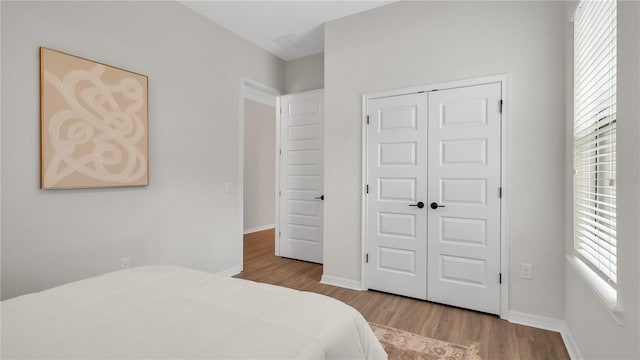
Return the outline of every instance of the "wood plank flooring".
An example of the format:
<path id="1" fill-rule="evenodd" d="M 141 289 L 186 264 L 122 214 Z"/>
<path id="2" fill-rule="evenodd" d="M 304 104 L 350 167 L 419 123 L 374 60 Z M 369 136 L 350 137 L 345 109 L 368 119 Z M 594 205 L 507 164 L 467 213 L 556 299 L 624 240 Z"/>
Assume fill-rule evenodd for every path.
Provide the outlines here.
<path id="1" fill-rule="evenodd" d="M 235 277 L 323 294 L 345 302 L 358 310 L 368 321 L 401 329 L 433 338 L 464 345 L 477 344 L 483 360 L 556 359 L 570 359 L 559 333 L 510 323 L 495 316 L 394 295 L 372 291 L 357 291 L 318 283 L 322 274 L 322 265 L 276 257 L 274 253 L 274 231 L 272 229 L 245 235 L 244 240 L 244 271 Z"/>

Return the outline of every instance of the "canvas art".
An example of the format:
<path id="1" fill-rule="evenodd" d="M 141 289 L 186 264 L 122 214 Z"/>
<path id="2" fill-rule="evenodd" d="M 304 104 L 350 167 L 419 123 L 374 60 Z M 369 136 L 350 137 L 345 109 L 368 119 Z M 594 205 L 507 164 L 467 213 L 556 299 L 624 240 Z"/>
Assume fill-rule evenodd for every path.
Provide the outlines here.
<path id="1" fill-rule="evenodd" d="M 41 67 L 41 189 L 93 188 L 148 185 L 148 120 L 147 77 L 142 75 L 47 48 L 40 47 Z"/>

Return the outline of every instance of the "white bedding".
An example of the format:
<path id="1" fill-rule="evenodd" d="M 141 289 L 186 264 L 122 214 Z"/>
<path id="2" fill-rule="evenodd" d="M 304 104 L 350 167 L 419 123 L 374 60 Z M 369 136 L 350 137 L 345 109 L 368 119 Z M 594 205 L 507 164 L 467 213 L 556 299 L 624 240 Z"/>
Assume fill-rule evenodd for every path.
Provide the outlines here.
<path id="1" fill-rule="evenodd" d="M 1 305 L 1 322 L 2 358 L 59 358 L 63 359 L 112 358 L 144 359 L 159 358 L 275 358 L 343 359 L 374 358 L 386 359 L 385 352 L 361 314 L 351 307 L 326 296 L 170 266 L 149 266 L 134 268 L 68 284 L 45 291 L 3 301 Z"/>

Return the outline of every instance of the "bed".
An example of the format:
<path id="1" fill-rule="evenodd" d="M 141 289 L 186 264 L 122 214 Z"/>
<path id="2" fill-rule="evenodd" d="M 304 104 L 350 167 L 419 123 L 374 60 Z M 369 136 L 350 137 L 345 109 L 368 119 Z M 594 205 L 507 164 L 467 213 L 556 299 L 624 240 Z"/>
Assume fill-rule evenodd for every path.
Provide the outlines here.
<path id="1" fill-rule="evenodd" d="M 355 359 L 360 358 L 386 359 L 385 352 L 361 314 L 348 305 L 326 296 L 171 266 L 145 266 L 115 272 L 3 301 L 1 305 L 2 337 L 1 358 L 57 358 L 61 359 L 118 358 L 136 359 L 199 358 Z"/>

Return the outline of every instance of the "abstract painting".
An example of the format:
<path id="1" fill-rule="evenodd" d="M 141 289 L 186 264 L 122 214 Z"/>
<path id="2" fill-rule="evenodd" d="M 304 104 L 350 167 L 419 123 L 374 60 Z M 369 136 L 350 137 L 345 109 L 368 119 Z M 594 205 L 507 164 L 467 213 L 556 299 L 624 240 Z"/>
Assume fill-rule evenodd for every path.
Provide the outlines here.
<path id="1" fill-rule="evenodd" d="M 40 47 L 41 151 L 41 189 L 96 188 L 100 187 L 147 186 L 149 181 L 148 160 L 148 105 L 147 90 L 148 80 L 146 76 L 117 68 L 47 48 Z"/>

